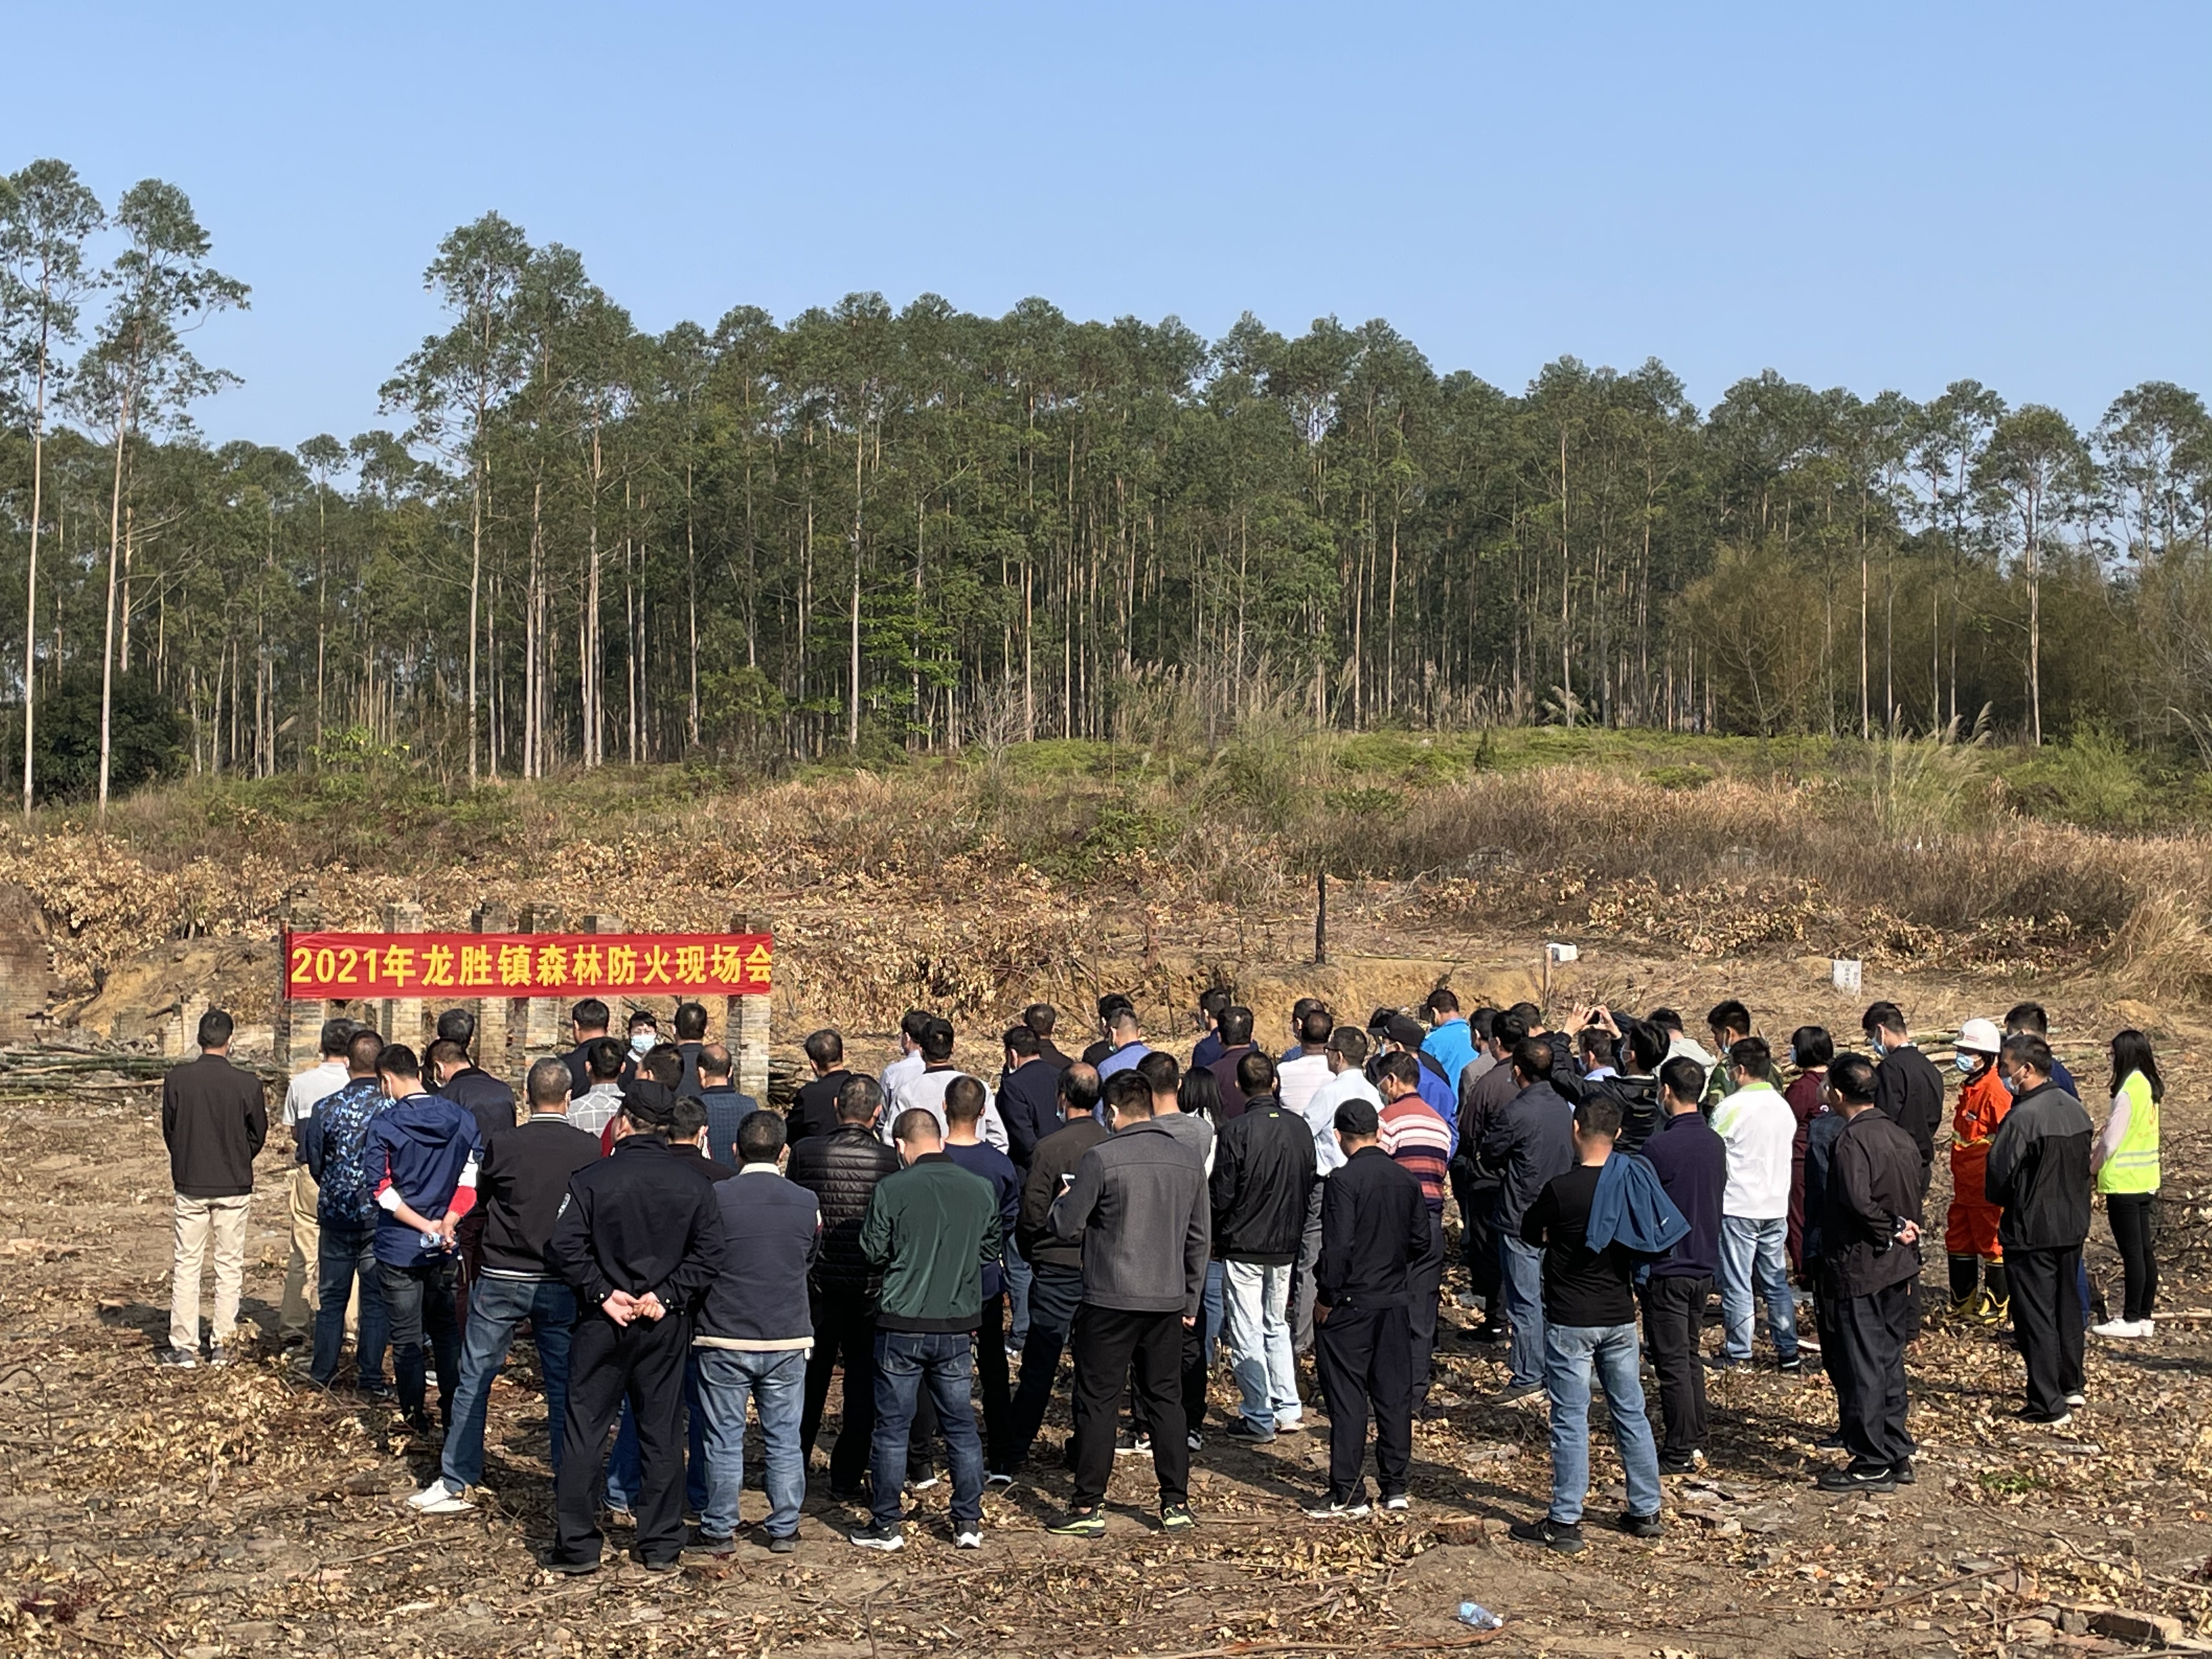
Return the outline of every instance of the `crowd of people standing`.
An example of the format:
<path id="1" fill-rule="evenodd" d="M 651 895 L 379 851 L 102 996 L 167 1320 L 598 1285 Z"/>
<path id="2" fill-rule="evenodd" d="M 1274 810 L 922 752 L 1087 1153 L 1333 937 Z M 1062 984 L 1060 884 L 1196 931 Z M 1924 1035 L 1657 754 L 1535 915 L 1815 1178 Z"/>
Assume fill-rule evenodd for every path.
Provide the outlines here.
<path id="1" fill-rule="evenodd" d="M 750 1411 L 765 1453 L 763 1547 L 793 1549 L 813 1452 L 839 1392 L 826 1480 L 856 1547 L 902 1549 L 908 1494 L 950 1478 L 952 1542 L 982 1547 L 985 1492 L 1022 1479 L 1056 1400 L 1067 1408 L 1072 1491 L 1052 1532 L 1097 1536 L 1116 1455 L 1150 1456 L 1164 1530 L 1193 1527 L 1189 1468 L 1216 1412 L 1208 1383 L 1224 1348 L 1234 1397 L 1218 1434 L 1250 1446 L 1313 1425 L 1328 1436 L 1328 1485 L 1303 1507 L 1316 1520 L 1359 1516 L 1411 1504 L 1413 1423 L 1446 1414 L 1431 1393 L 1454 1210 L 1473 1341 L 1501 1345 L 1500 1404 L 1549 1409 L 1552 1498 L 1514 1536 L 1560 1551 L 1583 1548 L 1595 1382 L 1626 1476 L 1625 1532 L 1657 1534 L 1664 1479 L 1708 1459 L 1707 1371 L 1754 1365 L 1759 1313 L 1779 1374 L 1818 1360 L 1838 1401 L 1822 1489 L 1879 1492 L 1914 1479 L 1905 1357 L 1928 1313 L 1920 1288 L 1928 1196 L 1948 1091 L 1893 1002 L 1865 1010 L 1860 1053 L 1806 1025 L 1778 1053 L 1737 1000 L 1711 1010 L 1706 1048 L 1671 1010 L 1579 1009 L 1558 1030 L 1534 1005 L 1468 1010 L 1440 988 L 1414 1012 L 1382 1008 L 1361 1026 L 1310 998 L 1294 1006 L 1279 1054 L 1226 989 L 1206 993 L 1189 1061 L 1149 1043 L 1131 998 L 1100 999 L 1097 1040 L 1075 1057 L 1057 1048 L 1058 1011 L 1036 1003 L 963 1068 L 948 1020 L 915 1010 L 880 1075 L 851 1068 L 838 1030 L 805 1039 L 810 1074 L 782 1113 L 740 1094 L 702 1005 L 631 1013 L 622 1040 L 597 998 L 573 1008 L 574 1048 L 528 1066 L 521 1095 L 477 1063 L 471 1016 L 447 1011 L 424 1053 L 343 1018 L 323 1028 L 320 1061 L 290 1081 L 282 1114 L 294 1138 L 280 1335 L 304 1381 L 338 1387 L 349 1343 L 353 1389 L 393 1407 L 437 1466 L 410 1504 L 429 1516 L 466 1512 L 484 1478 L 490 1386 L 526 1330 L 544 1380 L 556 1518 L 549 1567 L 594 1571 L 615 1524 L 649 1569 L 738 1547 Z M 2124 1304 L 2093 1331 L 2117 1343 L 2153 1335 L 2161 1078 L 2142 1032 L 2118 1033 L 2101 1130 L 2050 1046 L 2043 1009 L 2027 1003 L 1955 1034 L 1947 1316 L 2011 1328 L 2024 1364 L 2023 1424 L 2062 1428 L 2084 1403 L 2084 1334 L 2094 1316 L 2081 1252 L 2100 1193 L 2123 1263 Z M 247 1206 L 268 1127 L 261 1082 L 228 1060 L 232 1021 L 216 1011 L 164 1088 L 161 1119 L 176 1188 L 173 1297 L 165 1366 L 223 1365 L 234 1358 Z M 201 1348 L 199 1285 L 213 1259 L 211 1341 Z M 1643 1392 L 1646 1362 L 1657 1383 L 1657 1433 Z M 1717 1291 L 1722 1336 L 1708 1353 L 1705 1329 Z"/>

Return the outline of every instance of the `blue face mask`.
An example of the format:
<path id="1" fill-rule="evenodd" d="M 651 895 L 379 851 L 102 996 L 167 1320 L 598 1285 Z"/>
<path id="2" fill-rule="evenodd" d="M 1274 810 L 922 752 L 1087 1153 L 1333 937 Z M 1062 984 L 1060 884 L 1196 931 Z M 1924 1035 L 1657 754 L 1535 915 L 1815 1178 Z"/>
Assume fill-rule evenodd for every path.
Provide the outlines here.
<path id="1" fill-rule="evenodd" d="M 1978 1069 L 1977 1058 L 1969 1053 L 1962 1052 L 1954 1055 L 1954 1064 L 1960 1073 L 1971 1075 Z"/>
<path id="2" fill-rule="evenodd" d="M 1883 1042 L 1880 1037 L 1870 1036 L 1869 1041 L 1874 1054 L 1878 1057 L 1885 1057 L 1889 1051 L 1887 1044 Z"/>
<path id="3" fill-rule="evenodd" d="M 2016 1096 L 2020 1092 L 2019 1085 L 2015 1079 L 2007 1075 L 2002 1079 L 2008 1093 Z"/>
<path id="4" fill-rule="evenodd" d="M 632 1033 L 630 1040 L 631 1053 L 641 1057 L 649 1053 L 656 1045 L 658 1039 L 658 1032 L 651 1029 L 646 1029 Z"/>

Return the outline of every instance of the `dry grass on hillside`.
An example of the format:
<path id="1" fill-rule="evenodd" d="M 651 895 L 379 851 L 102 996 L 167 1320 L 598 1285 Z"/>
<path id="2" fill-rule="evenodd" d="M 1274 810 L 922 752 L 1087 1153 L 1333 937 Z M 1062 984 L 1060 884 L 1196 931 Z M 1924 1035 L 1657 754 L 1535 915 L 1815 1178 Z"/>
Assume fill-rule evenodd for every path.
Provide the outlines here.
<path id="1" fill-rule="evenodd" d="M 1706 957 L 1786 945 L 1890 963 L 2052 971 L 2106 963 L 2131 988 L 2165 996 L 2212 990 L 2212 928 L 2193 896 L 2212 890 L 2212 839 L 2194 832 L 2124 836 L 2017 817 L 1960 780 L 1914 795 L 1836 778 L 1762 783 L 1723 778 L 1687 789 L 1593 767 L 1552 766 L 1435 783 L 1359 783 L 1292 750 L 1264 766 L 1037 775 L 939 763 L 749 784 L 669 769 L 507 786 L 450 801 L 406 791 L 294 801 L 196 787 L 125 802 L 105 831 L 63 820 L 0 848 L 0 878 L 21 883 L 45 908 L 64 981 L 80 990 L 148 945 L 182 937 L 266 934 L 289 890 L 314 878 L 329 926 L 373 925 L 386 901 L 419 898 L 434 924 L 461 924 L 477 902 L 546 900 L 647 927 L 718 925 L 738 907 L 773 913 L 799 964 L 855 1007 L 925 996 L 943 1006 L 982 1007 L 1011 980 L 1098 955 L 1139 956 L 1304 904 L 1315 870 L 1392 885 L 1407 915 L 1447 928 L 1578 929 Z"/>

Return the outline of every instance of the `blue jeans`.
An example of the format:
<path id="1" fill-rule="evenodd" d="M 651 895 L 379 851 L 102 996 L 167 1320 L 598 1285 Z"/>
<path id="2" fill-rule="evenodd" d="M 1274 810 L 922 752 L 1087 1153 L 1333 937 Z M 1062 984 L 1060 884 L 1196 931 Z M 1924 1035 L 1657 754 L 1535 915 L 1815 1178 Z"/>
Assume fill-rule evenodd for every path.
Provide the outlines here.
<path id="1" fill-rule="evenodd" d="M 799 1430 L 804 1407 L 806 1350 L 795 1348 L 765 1352 L 698 1347 L 694 1352 L 708 1461 L 708 1496 L 699 1510 L 701 1531 L 712 1538 L 728 1538 L 740 1523 L 747 1401 L 752 1400 L 760 1419 L 765 1446 L 765 1483 L 769 1509 L 765 1531 L 772 1537 L 795 1536 L 806 1487 Z"/>
<path id="2" fill-rule="evenodd" d="M 1514 1386 L 1533 1386 L 1544 1381 L 1547 1363 L 1546 1326 L 1542 1310 L 1541 1249 L 1525 1243 L 1516 1233 L 1500 1230 L 1498 1238 L 1502 1297 L 1511 1327 L 1510 1351 L 1510 1383 Z"/>
<path id="3" fill-rule="evenodd" d="M 690 1514 L 703 1514 L 708 1494 L 705 1419 L 700 1390 L 699 1350 L 688 1353 L 684 1370 L 684 1396 L 687 1416 L 684 1504 Z M 605 1476 L 605 1494 L 607 1507 L 622 1512 L 632 1510 L 642 1481 L 641 1450 L 633 1410 L 625 1400 Z"/>
<path id="4" fill-rule="evenodd" d="M 483 1277 L 471 1285 L 453 1425 L 445 1441 L 441 1472 L 448 1488 L 457 1491 L 482 1483 L 489 1392 L 507 1357 L 517 1328 L 525 1319 L 530 1320 L 544 1376 L 550 1433 L 550 1459 L 556 1475 L 560 1468 L 568 1389 L 569 1349 L 577 1312 L 574 1293 L 564 1283 Z"/>
<path id="5" fill-rule="evenodd" d="M 878 1527 L 896 1527 L 902 1517 L 902 1490 L 907 1470 L 909 1430 L 922 1389 L 926 1385 L 935 1407 L 947 1448 L 953 1485 L 951 1511 L 954 1522 L 979 1523 L 984 1479 L 983 1451 L 971 1394 L 973 1358 L 971 1333 L 919 1333 L 878 1329 L 875 1340 L 875 1421 L 871 1447 L 872 1517 Z"/>
<path id="6" fill-rule="evenodd" d="M 1302 1417 L 1287 1312 L 1291 1267 L 1287 1265 L 1272 1267 L 1233 1261 L 1225 1264 L 1224 1279 L 1228 1333 L 1234 1377 L 1240 1393 L 1240 1413 L 1249 1424 L 1261 1429 L 1294 1425 Z"/>
<path id="7" fill-rule="evenodd" d="M 1210 1370 L 1216 1360 L 1225 1323 L 1225 1299 L 1224 1264 L 1218 1259 L 1211 1259 L 1208 1264 L 1203 1287 L 1201 1314 L 1202 1352 L 1206 1366 Z"/>
<path id="8" fill-rule="evenodd" d="M 1593 1365 L 1601 1379 L 1618 1451 L 1626 1471 L 1628 1511 L 1639 1516 L 1656 1513 L 1662 1504 L 1657 1458 L 1640 1381 L 1638 1327 L 1632 1322 L 1611 1327 L 1547 1326 L 1545 1382 L 1549 1398 L 1553 1486 L 1549 1518 L 1565 1526 L 1580 1522 L 1589 1484 L 1588 1420 Z"/>
<path id="9" fill-rule="evenodd" d="M 1025 1344 L 1030 1322 L 1030 1291 L 1034 1272 L 1030 1263 L 1013 1249 L 1010 1240 L 1005 1254 L 1003 1279 L 1006 1299 L 1008 1327 L 1006 1335 L 1006 1346 L 1018 1352 Z"/>
<path id="10" fill-rule="evenodd" d="M 1786 1362 L 1797 1356 L 1795 1306 L 1789 1282 L 1786 1255 L 1787 1219 L 1753 1219 L 1723 1215 L 1721 1231 L 1722 1298 L 1725 1333 L 1724 1354 L 1732 1360 L 1748 1361 L 1753 1352 L 1754 1279 L 1766 1305 L 1770 1334 L 1780 1360 Z"/>
<path id="11" fill-rule="evenodd" d="M 351 1229 L 324 1224 L 319 1230 L 318 1267 L 318 1300 L 310 1376 L 318 1385 L 328 1386 L 337 1370 L 343 1337 L 344 1310 L 357 1281 L 360 1293 L 356 1343 L 357 1377 L 362 1386 L 381 1384 L 389 1334 L 389 1322 L 379 1271 L 374 1256 L 374 1226 Z"/>

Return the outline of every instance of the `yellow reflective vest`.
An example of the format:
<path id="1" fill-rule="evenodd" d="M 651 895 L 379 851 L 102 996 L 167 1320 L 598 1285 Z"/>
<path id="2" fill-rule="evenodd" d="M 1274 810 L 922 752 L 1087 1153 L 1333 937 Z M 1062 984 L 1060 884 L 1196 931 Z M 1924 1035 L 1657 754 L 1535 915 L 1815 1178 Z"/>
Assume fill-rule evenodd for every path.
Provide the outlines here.
<path id="1" fill-rule="evenodd" d="M 2129 1075 L 2118 1091 L 2128 1099 L 2127 1123 L 2120 1144 L 2099 1169 L 2096 1178 L 2097 1190 L 2106 1194 L 2155 1193 L 2160 1183 L 2160 1109 L 2147 1079 L 2138 1071 Z"/>

